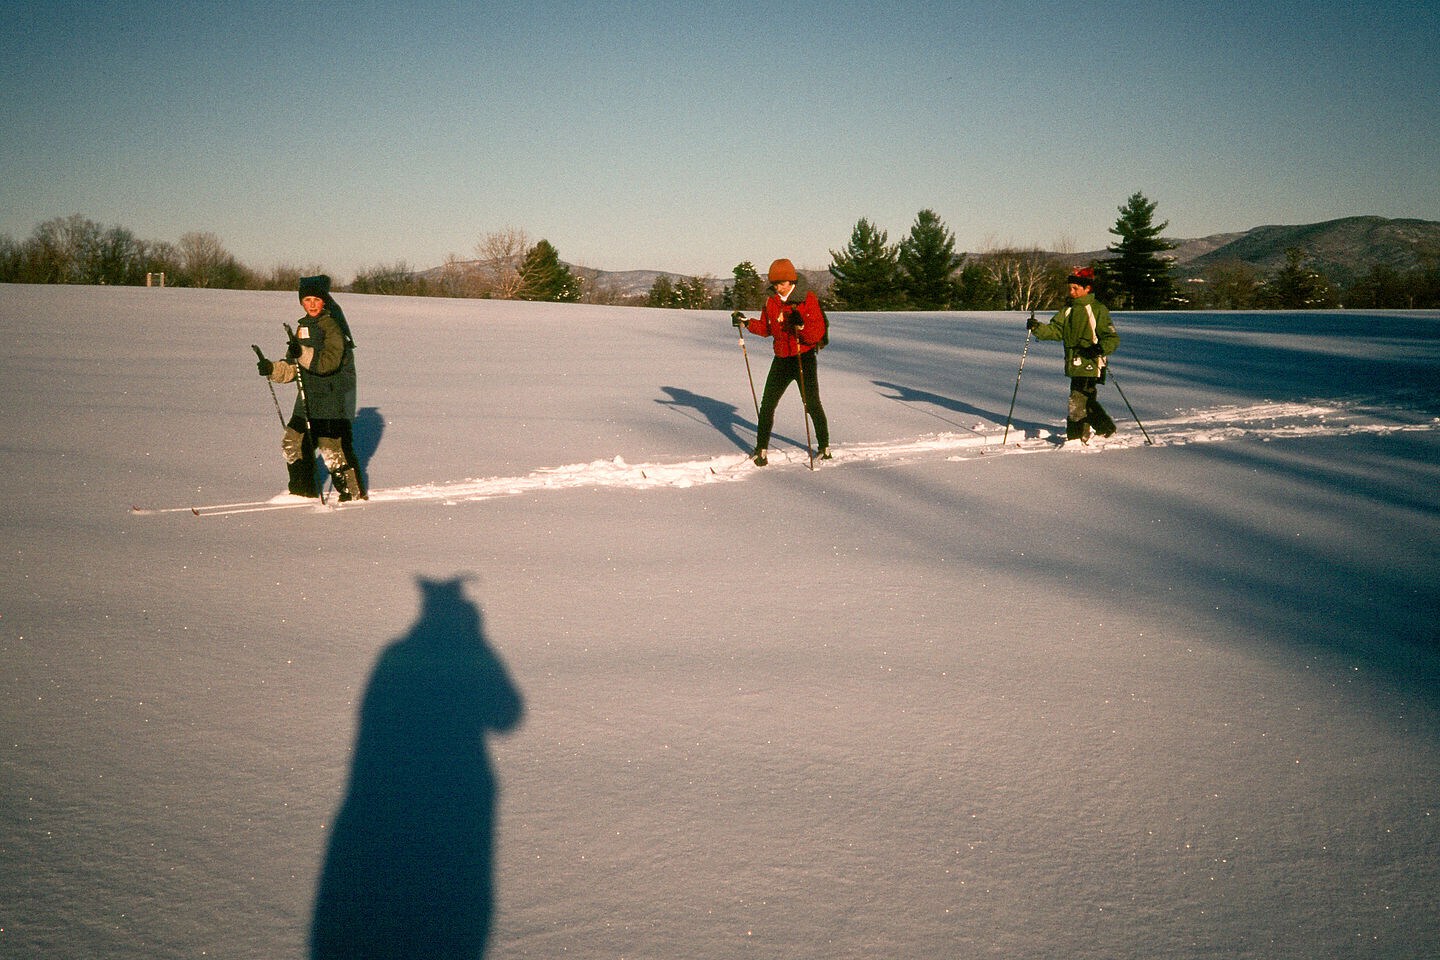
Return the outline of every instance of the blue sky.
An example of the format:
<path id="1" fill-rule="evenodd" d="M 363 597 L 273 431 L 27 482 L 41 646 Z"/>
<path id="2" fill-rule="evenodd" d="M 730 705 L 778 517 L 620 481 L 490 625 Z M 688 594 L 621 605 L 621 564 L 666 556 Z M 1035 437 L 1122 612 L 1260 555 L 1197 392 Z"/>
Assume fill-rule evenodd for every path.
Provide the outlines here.
<path id="1" fill-rule="evenodd" d="M 576 0 L 568 4 L 251 2 L 0 2 L 0 233 L 22 241 L 44 220 L 76 213 L 156 241 L 209 230 L 249 267 L 321 266 L 346 283 L 359 269 L 402 261 L 419 268 L 471 256 L 484 234 L 512 226 L 552 241 L 564 260 L 608 270 L 651 269 L 727 277 L 736 263 L 787 256 L 804 266 L 825 266 L 864 216 L 899 240 L 923 208 L 937 211 L 967 251 L 1005 244 L 1096 250 L 1110 242 L 1118 206 L 1137 189 L 1153 200 L 1176 238 L 1365 214 L 1440 220 L 1440 16 L 1434 4 L 1402 2 L 1055 2 L 725 3 Z"/>

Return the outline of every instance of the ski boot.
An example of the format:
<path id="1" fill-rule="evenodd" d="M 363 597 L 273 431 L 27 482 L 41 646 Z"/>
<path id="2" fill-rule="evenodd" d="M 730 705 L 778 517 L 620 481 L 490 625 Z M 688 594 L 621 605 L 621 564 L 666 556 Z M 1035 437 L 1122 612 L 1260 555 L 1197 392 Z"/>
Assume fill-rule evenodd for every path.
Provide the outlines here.
<path id="1" fill-rule="evenodd" d="M 287 490 L 291 495 L 310 498 L 318 498 L 320 494 L 317 484 L 313 455 L 308 462 L 302 459 L 287 464 L 289 478 Z"/>
<path id="2" fill-rule="evenodd" d="M 332 481 L 338 494 L 338 502 L 348 502 L 354 500 L 368 500 L 368 494 L 359 479 L 358 474 L 355 468 L 348 466 L 332 476 Z"/>

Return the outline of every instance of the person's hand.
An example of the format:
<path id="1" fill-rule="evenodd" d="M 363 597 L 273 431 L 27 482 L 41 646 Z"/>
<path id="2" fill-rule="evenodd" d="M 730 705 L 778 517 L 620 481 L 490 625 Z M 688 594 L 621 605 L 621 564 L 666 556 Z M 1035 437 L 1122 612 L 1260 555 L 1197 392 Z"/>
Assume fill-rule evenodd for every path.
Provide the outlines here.
<path id="1" fill-rule="evenodd" d="M 268 379 L 274 368 L 274 364 L 268 359 L 261 357 L 257 362 L 257 370 L 260 376 Z"/>
<path id="2" fill-rule="evenodd" d="M 746 323 L 746 319 L 740 311 L 736 311 L 732 313 L 731 322 L 737 329 Z"/>
<path id="3" fill-rule="evenodd" d="M 1028 331 L 1034 331 L 1040 324 L 1038 320 L 1032 316 L 1027 321 L 1026 325 Z"/>
<path id="4" fill-rule="evenodd" d="M 302 351 L 301 345 L 297 337 L 293 335 L 289 337 L 287 346 L 286 359 L 294 360 L 300 356 Z"/>
<path id="5" fill-rule="evenodd" d="M 1103 355 L 1103 351 L 1099 343 L 1096 343 L 1079 345 L 1076 352 L 1082 356 L 1089 358 L 1098 358 Z"/>

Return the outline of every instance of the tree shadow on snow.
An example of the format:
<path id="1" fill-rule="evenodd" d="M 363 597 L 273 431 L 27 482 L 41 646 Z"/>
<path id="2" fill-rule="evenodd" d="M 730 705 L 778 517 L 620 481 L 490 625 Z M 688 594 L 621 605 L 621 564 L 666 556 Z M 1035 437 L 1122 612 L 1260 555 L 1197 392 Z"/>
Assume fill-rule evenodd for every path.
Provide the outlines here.
<path id="1" fill-rule="evenodd" d="M 973 429 L 975 417 L 1003 427 L 1007 417 L 952 398 L 884 381 L 874 380 L 872 384 L 883 389 L 893 391 L 894 395 L 886 398 L 909 404 L 926 404 L 962 414 L 969 423 L 948 418 L 932 412 L 931 415 L 942 421 L 967 430 Z M 1035 437 L 1041 430 L 1052 431 L 1056 428 L 1053 424 L 1012 418 L 1010 425 L 1011 430 L 1019 432 L 1026 436 Z M 1059 399 L 1062 409 L 1065 399 L 1063 395 Z"/>
<path id="2" fill-rule="evenodd" d="M 670 399 L 656 399 L 657 404 L 693 410 L 699 414 L 713 427 L 733 443 L 739 449 L 748 453 L 753 447 L 757 424 L 739 416 L 738 408 L 734 405 L 681 388 L 666 386 L 660 388 Z M 799 446 L 797 441 L 772 430 L 772 444 L 776 441 L 786 442 Z M 748 438 L 741 433 L 742 428 L 748 434 Z"/>
<path id="3" fill-rule="evenodd" d="M 315 960 L 362 957 L 392 960 L 415 957 L 482 958 L 492 917 L 492 874 L 497 785 L 485 744 L 486 733 L 514 730 L 523 715 L 522 697 L 484 636 L 480 609 L 463 594 L 464 577 L 444 581 L 418 580 L 424 602 L 411 631 L 381 652 L 362 701 L 350 783 L 336 820 L 318 886 L 311 930 L 311 957 Z"/>

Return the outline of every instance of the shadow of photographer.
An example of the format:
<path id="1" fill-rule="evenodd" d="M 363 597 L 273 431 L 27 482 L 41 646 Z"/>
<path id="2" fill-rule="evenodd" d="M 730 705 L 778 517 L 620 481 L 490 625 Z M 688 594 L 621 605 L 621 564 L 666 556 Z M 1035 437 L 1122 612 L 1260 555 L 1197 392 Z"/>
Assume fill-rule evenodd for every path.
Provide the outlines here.
<path id="1" fill-rule="evenodd" d="M 464 577 L 441 581 L 418 579 L 423 599 L 419 617 L 407 634 L 386 648 L 377 661 L 361 705 L 350 783 L 338 813 L 318 884 L 310 939 L 312 959 L 341 958 L 482 957 L 493 912 L 493 855 L 498 786 L 486 748 L 486 734 L 512 731 L 523 719 L 523 698 L 484 636 L 480 609 L 463 594 Z"/>

